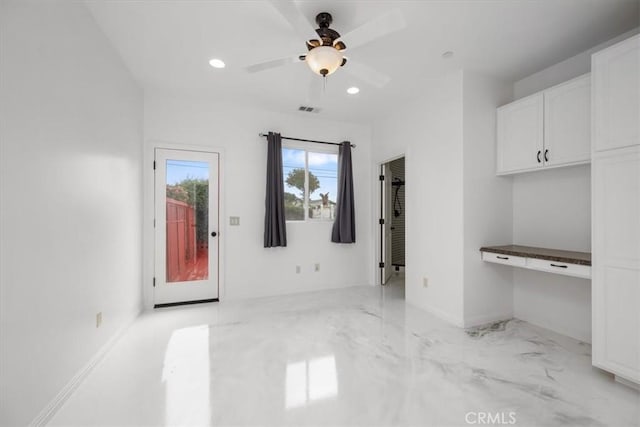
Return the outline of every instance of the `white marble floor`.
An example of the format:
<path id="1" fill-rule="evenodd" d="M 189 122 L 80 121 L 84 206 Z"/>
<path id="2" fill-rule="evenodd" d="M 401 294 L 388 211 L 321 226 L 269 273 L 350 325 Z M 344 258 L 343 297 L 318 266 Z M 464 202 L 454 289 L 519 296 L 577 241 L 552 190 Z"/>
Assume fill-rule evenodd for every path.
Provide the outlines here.
<path id="1" fill-rule="evenodd" d="M 62 426 L 125 425 L 347 425 L 454 426 L 483 424 L 621 426 L 640 426 L 640 394 L 613 382 L 612 378 L 590 366 L 590 346 L 516 320 L 468 332 L 449 325 L 420 310 L 404 304 L 402 284 L 397 282 L 388 287 L 360 287 L 288 296 L 158 310 L 144 314 L 119 341 L 54 418 L 50 424 Z"/>

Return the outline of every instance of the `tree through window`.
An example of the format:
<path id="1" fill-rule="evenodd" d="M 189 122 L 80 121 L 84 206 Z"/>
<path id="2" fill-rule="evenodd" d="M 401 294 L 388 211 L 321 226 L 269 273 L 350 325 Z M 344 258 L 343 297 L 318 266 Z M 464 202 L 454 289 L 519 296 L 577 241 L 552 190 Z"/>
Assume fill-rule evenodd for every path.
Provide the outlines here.
<path id="1" fill-rule="evenodd" d="M 308 150 L 282 147 L 283 165 L 285 217 L 287 221 L 321 220 L 333 220 L 335 216 L 337 189 L 337 154 L 329 152 L 313 152 Z"/>

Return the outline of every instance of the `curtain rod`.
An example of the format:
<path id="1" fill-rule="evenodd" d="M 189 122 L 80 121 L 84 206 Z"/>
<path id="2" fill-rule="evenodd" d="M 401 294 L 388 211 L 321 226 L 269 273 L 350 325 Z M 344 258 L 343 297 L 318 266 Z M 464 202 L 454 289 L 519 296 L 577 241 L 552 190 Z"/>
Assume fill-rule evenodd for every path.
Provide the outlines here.
<path id="1" fill-rule="evenodd" d="M 281 136 L 281 139 L 284 139 L 298 141 L 316 143 L 322 144 L 335 145 L 339 146 L 343 144 L 340 143 L 330 142 L 314 140 L 304 139 L 291 137 Z M 266 137 L 269 135 L 264 133 L 260 133 L 259 136 L 262 137 Z M 356 148 L 356 146 L 357 145 L 349 143 L 352 148 Z M 349 141 L 344 141 L 347 142 Z"/>

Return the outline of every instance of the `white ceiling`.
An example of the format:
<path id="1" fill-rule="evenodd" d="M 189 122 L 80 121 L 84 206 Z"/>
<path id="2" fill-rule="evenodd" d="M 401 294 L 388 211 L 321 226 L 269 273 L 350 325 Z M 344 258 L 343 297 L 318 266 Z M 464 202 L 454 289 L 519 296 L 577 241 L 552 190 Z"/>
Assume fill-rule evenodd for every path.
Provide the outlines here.
<path id="1" fill-rule="evenodd" d="M 370 120 L 415 97 L 431 78 L 458 68 L 471 69 L 515 81 L 638 26 L 640 11 L 640 0 L 480 0 L 344 1 L 300 1 L 294 3 L 311 22 L 318 12 L 327 11 L 335 17 L 332 27 L 342 34 L 395 8 L 401 11 L 407 24 L 405 29 L 368 45 L 347 51 L 348 57 L 373 67 L 392 78 L 384 88 L 375 88 L 340 70 L 328 77 L 326 90 L 321 99 L 312 101 L 322 107 L 319 117 L 356 121 Z M 268 1 L 87 1 L 86 2 L 96 20 L 112 42 L 142 87 L 151 93 L 156 91 L 212 97 L 225 102 L 248 104 L 289 113 L 310 102 L 310 84 L 321 87 L 323 79 L 312 74 L 304 62 L 254 74 L 247 73 L 243 68 L 257 62 L 305 53 L 305 41 Z M 214 57 L 223 59 L 228 67 L 216 71 L 208 65 L 208 60 Z M 351 85 L 360 86 L 361 92 L 355 96 L 348 96 L 344 90 Z M 443 59 L 441 55 L 446 51 L 454 51 L 453 59 Z"/>

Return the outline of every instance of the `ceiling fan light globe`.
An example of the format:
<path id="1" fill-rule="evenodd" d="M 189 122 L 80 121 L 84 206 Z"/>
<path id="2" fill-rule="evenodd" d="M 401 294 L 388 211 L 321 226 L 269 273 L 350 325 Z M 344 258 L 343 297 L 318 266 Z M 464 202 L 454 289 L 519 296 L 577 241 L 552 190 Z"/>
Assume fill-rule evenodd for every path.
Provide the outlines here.
<path id="1" fill-rule="evenodd" d="M 343 54 L 332 46 L 319 46 L 310 50 L 306 56 L 306 61 L 311 70 L 318 75 L 325 76 L 329 75 L 336 71 L 341 65 L 343 61 Z"/>

